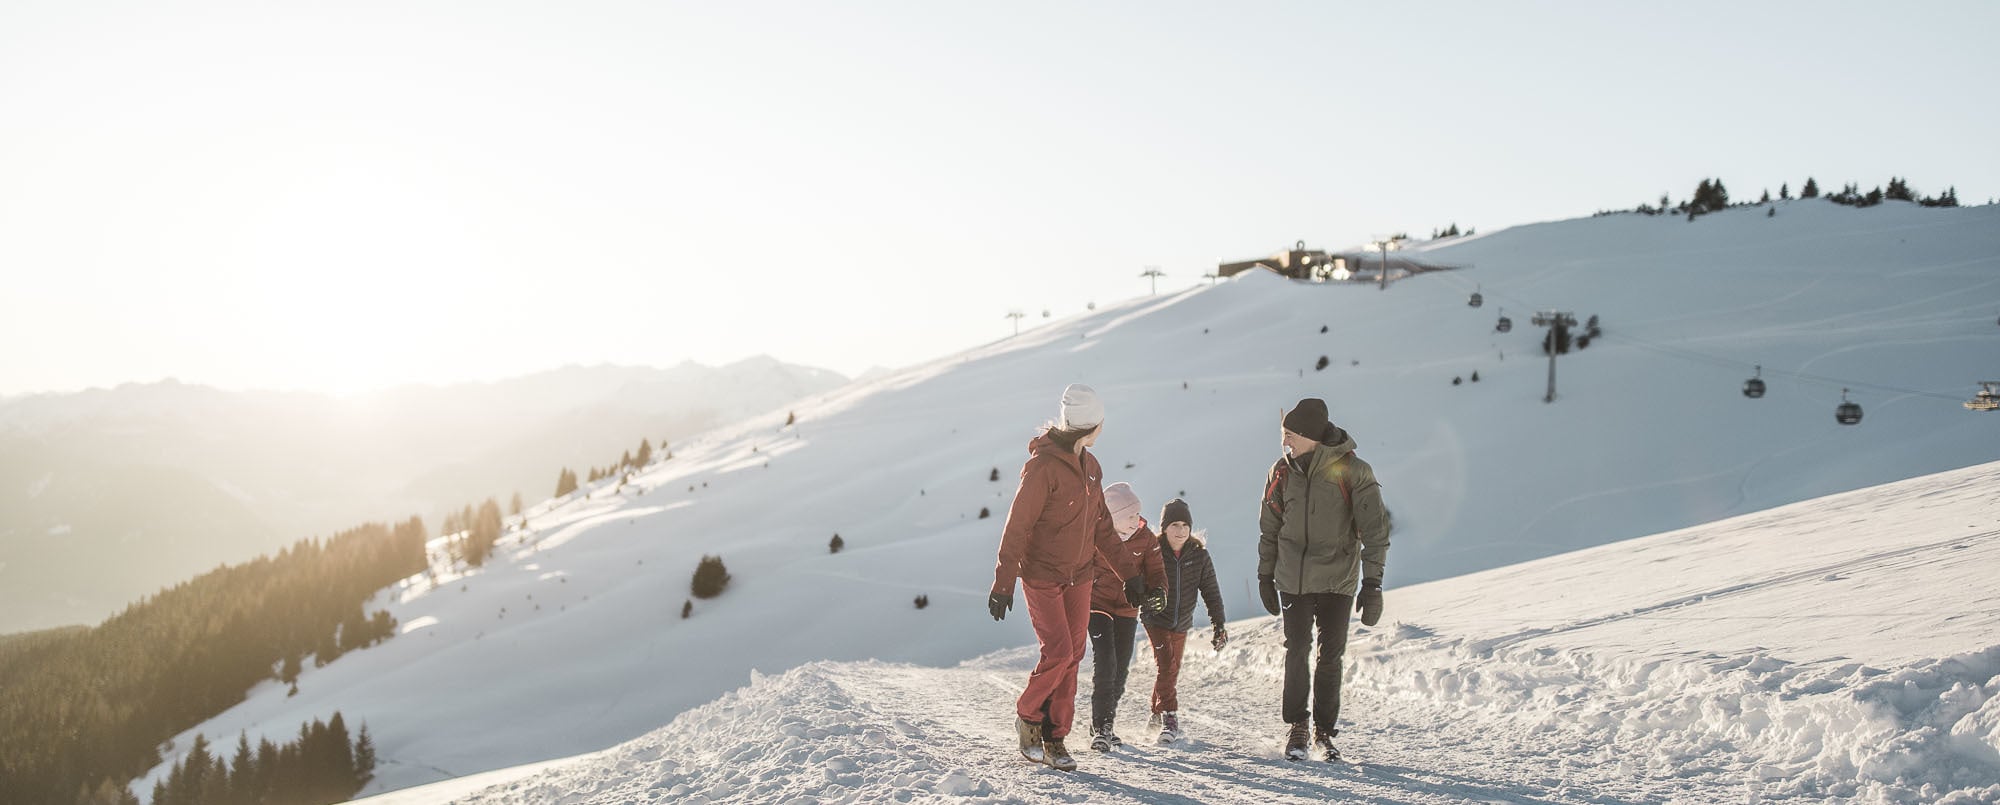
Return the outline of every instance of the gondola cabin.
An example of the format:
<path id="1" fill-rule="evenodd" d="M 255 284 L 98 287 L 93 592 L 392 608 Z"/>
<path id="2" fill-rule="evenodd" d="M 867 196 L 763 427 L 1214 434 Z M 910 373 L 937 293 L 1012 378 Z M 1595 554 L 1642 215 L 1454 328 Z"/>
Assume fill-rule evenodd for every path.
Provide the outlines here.
<path id="1" fill-rule="evenodd" d="M 1860 405 L 1847 400 L 1847 389 L 1843 389 L 1843 400 L 1836 409 L 1836 421 L 1843 425 L 1855 425 L 1861 421 L 1863 413 Z"/>
<path id="2" fill-rule="evenodd" d="M 1765 393 L 1766 389 L 1765 382 L 1761 380 L 1761 366 L 1757 366 L 1756 371 L 1756 376 L 1745 381 L 1742 390 L 1744 396 L 1750 398 L 1761 398 Z"/>

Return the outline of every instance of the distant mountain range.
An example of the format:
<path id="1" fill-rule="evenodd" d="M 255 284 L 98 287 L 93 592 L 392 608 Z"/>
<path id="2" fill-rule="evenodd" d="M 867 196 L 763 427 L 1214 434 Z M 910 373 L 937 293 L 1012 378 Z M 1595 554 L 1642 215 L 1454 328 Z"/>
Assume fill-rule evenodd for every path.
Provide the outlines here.
<path id="1" fill-rule="evenodd" d="M 171 380 L 70 393 L 21 395 L 0 399 L 0 633 L 99 621 L 137 598 L 224 562 L 237 562 L 296 540 L 368 521 L 421 515 L 435 532 L 441 513 L 492 495 L 504 503 L 517 490 L 531 503 L 551 495 L 559 469 L 610 465 L 644 439 L 670 442 L 849 382 L 837 373 L 758 357 L 717 368 L 688 362 L 668 369 L 609 365 L 572 366 L 494 382 L 405 387 L 349 399 L 298 392 L 229 391 Z"/>

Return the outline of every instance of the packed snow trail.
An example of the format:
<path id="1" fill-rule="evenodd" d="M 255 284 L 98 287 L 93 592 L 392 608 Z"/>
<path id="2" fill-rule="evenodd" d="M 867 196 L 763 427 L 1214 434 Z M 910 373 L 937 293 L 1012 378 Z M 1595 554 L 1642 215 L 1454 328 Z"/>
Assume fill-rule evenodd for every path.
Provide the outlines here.
<path id="1" fill-rule="evenodd" d="M 1551 758 L 1513 758 L 1501 741 L 1465 742 L 1465 736 L 1401 726 L 1388 734 L 1343 736 L 1348 762 L 1289 762 L 1280 756 L 1274 685 L 1240 684 L 1212 671 L 1184 689 L 1186 740 L 1174 746 L 1155 746 L 1145 731 L 1144 693 L 1152 686 L 1151 662 L 1136 662 L 1121 719 L 1126 745 L 1110 753 L 1078 751 L 1079 771 L 1070 774 L 1023 761 L 1015 750 L 1011 720 L 1014 699 L 1034 657 L 1017 652 L 947 669 L 873 663 L 817 663 L 754 683 L 750 688 L 688 714 L 688 729 L 639 741 L 604 756 L 603 763 L 638 773 L 619 779 L 588 780 L 560 772 L 491 790 L 462 802 L 845 802 L 951 797 L 973 802 L 1241 802 L 1357 800 L 1388 803 L 1629 801 L 1615 797 L 1582 796 L 1565 787 L 1563 766 Z M 1351 696 L 1348 708 L 1381 710 L 1387 701 L 1378 694 Z M 1216 658 L 1188 658 L 1185 671 Z M 1259 640 L 1278 639 L 1266 623 Z"/>
<path id="2" fill-rule="evenodd" d="M 403 792 L 396 803 L 842 802 L 949 799 L 979 802 L 1195 802 L 1350 801 L 1422 803 L 2000 802 L 2000 601 L 1989 583 L 2000 559 L 2000 462 L 1863 490 L 1388 593 L 1388 623 L 1351 631 L 1344 679 L 1339 763 L 1282 760 L 1278 705 L 1284 651 L 1274 618 L 1238 620 L 1224 651 L 1189 648 L 1179 683 L 1186 743 L 1156 747 L 1144 727 L 1155 669 L 1147 651 L 1136 656 L 1118 720 L 1126 746 L 1106 755 L 1085 750 L 1085 730 L 1071 733 L 1081 769 L 1066 774 L 1020 760 L 1012 730 L 1013 702 L 1036 658 L 1029 646 L 942 668 L 874 661 L 810 663 L 779 675 L 752 675 L 751 684 L 624 745 L 466 795 L 466 788 Z M 1077 710 L 1090 710 L 1087 661 Z"/>

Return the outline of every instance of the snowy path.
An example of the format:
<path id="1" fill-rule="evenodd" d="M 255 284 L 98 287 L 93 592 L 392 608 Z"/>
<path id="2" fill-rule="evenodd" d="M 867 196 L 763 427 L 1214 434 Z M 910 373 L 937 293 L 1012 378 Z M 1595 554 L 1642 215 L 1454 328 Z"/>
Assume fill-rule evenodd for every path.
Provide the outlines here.
<path id="1" fill-rule="evenodd" d="M 874 663 L 809 665 L 781 676 L 764 678 L 743 693 L 692 713 L 696 729 L 665 732 L 607 754 L 606 760 L 572 776 L 560 771 L 489 790 L 464 802 L 846 802 L 947 797 L 996 802 L 1183 802 L 1364 801 L 1390 803 L 1470 803 L 1641 802 L 1591 784 L 1579 785 L 1556 758 L 1515 755 L 1518 745 L 1479 738 L 1476 725 L 1436 731 L 1424 723 L 1392 722 L 1371 736 L 1351 727 L 1340 742 L 1354 763 L 1290 762 L 1279 757 L 1276 688 L 1207 652 L 1188 658 L 1189 683 L 1183 687 L 1188 741 L 1167 748 L 1144 741 L 1145 697 L 1154 679 L 1149 658 L 1136 659 L 1121 718 L 1128 745 L 1108 755 L 1087 751 L 1080 730 L 1074 740 L 1080 771 L 1067 774 L 1021 760 L 1013 749 L 1011 707 L 1031 658 L 1014 659 L 943 669 Z M 1350 711 L 1373 711 L 1378 718 L 1395 712 L 1394 696 L 1359 690 L 1348 698 Z M 604 764 L 635 773 L 612 779 L 601 776 Z M 1263 627 L 1260 643 L 1276 639 Z M 1088 713 L 1088 695 L 1078 707 Z"/>
<path id="2" fill-rule="evenodd" d="M 1990 463 L 1388 593 L 1389 622 L 1378 629 L 1354 627 L 1347 650 L 1340 746 L 1349 763 L 1290 763 L 1279 756 L 1283 648 L 1274 618 L 1233 621 L 1231 644 L 1219 653 L 1202 648 L 1200 630 L 1184 661 L 1180 692 L 1187 743 L 1161 748 L 1143 734 L 1155 666 L 1143 645 L 1134 660 L 1119 719 L 1127 746 L 1107 755 L 1089 751 L 1082 731 L 1071 736 L 1080 771 L 1062 773 L 1019 759 L 1012 734 L 1012 704 L 1036 658 L 1032 646 L 1006 650 L 948 668 L 870 661 L 809 663 L 778 675 L 753 675 L 750 685 L 684 713 L 664 727 L 584 760 L 515 777 L 468 796 L 463 786 L 395 801 L 415 803 L 868 802 L 883 801 L 1237 803 L 1356 801 L 1395 803 L 1935 802 L 1962 805 L 2000 800 L 2000 602 L 1989 590 L 2000 552 L 2000 465 Z M 1078 713 L 1087 720 L 1091 664 L 1082 667 Z"/>

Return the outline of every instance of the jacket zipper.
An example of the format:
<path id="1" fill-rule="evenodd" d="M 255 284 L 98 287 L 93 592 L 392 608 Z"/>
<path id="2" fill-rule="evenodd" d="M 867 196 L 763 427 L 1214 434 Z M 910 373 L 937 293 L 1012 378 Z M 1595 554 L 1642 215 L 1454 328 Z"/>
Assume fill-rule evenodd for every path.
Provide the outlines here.
<path id="1" fill-rule="evenodd" d="M 1302 535 L 1297 587 L 1301 595 L 1305 594 L 1305 587 L 1304 583 L 1306 559 L 1308 552 L 1308 545 L 1310 538 L 1310 496 L 1312 472 L 1310 466 L 1302 479 L 1305 485 L 1302 496 L 1306 506 L 1306 515 L 1301 524 L 1301 531 Z"/>

